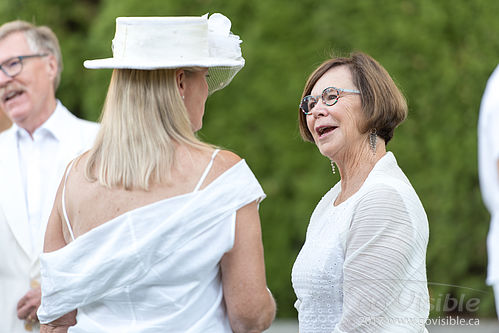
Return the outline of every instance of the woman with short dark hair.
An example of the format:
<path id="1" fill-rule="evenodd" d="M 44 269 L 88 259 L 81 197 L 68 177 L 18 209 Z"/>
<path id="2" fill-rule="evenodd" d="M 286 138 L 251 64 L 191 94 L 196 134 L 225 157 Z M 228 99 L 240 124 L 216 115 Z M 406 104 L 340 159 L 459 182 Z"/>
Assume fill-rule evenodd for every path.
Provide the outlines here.
<path id="1" fill-rule="evenodd" d="M 409 181 L 397 164 L 394 154 L 386 151 L 386 144 L 392 139 L 395 128 L 407 117 L 407 106 L 404 97 L 383 67 L 368 55 L 359 52 L 347 57 L 334 58 L 324 62 L 311 74 L 305 86 L 299 112 L 299 127 L 304 140 L 314 142 L 322 155 L 330 159 L 334 174 L 337 165 L 341 179 L 320 201 L 312 215 L 304 244 L 293 267 L 292 280 L 297 299 L 295 306 L 298 310 L 300 333 L 323 332 L 360 332 L 426 332 L 425 325 L 429 309 L 429 300 L 426 278 L 425 260 L 428 237 L 428 222 L 423 206 Z"/>

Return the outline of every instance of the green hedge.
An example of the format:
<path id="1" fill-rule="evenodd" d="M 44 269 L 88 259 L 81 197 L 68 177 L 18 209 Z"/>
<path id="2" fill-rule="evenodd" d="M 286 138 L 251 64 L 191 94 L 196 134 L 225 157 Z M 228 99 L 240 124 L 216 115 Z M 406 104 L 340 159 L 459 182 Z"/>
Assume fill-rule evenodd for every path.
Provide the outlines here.
<path id="1" fill-rule="evenodd" d="M 292 304 L 295 299 L 290 280 L 291 267 L 303 242 L 309 217 L 318 200 L 339 178 L 331 174 L 328 160 L 320 155 L 314 145 L 302 142 L 297 129 L 297 105 L 307 75 L 331 53 L 346 54 L 353 50 L 361 50 L 371 55 L 387 68 L 407 97 L 410 109 L 408 120 L 400 126 L 389 146 L 419 194 L 430 221 L 430 240 L 427 259 L 428 278 L 433 301 L 433 315 L 441 315 L 443 310 L 437 303 L 445 295 L 480 299 L 479 310 L 468 315 L 494 316 L 492 291 L 484 284 L 486 268 L 486 239 L 489 217 L 481 201 L 477 173 L 476 125 L 480 101 L 487 79 L 499 60 L 499 2 L 493 0 L 455 1 L 433 0 L 339 1 L 302 0 L 298 2 L 278 0 L 196 0 L 192 1 L 138 0 L 57 0 L 11 0 L 0 3 L 0 20 L 5 21 L 19 18 L 51 26 L 60 38 L 65 64 L 59 98 L 76 114 L 92 120 L 98 119 L 110 76 L 110 70 L 89 71 L 82 68 L 82 60 L 111 56 L 111 44 L 117 16 L 164 15 L 200 15 L 219 11 L 232 19 L 234 32 L 243 38 L 242 48 L 247 64 L 229 87 L 208 99 L 203 131 L 199 134 L 203 139 L 235 151 L 246 159 L 261 182 L 268 196 L 261 206 L 261 212 L 268 282 L 278 302 L 280 317 L 296 317 Z"/>

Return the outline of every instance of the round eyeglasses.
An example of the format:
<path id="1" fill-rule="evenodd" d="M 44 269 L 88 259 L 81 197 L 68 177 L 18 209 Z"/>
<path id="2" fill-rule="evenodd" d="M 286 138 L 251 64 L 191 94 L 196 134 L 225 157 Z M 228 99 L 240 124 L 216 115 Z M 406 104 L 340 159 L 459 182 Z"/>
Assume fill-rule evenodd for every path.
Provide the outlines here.
<path id="1" fill-rule="evenodd" d="M 333 87 L 328 87 L 323 90 L 321 95 L 314 96 L 310 95 L 305 96 L 302 100 L 300 104 L 300 109 L 305 115 L 309 115 L 318 102 L 320 97 L 323 103 L 328 106 L 332 106 L 336 104 L 340 97 L 340 92 L 349 93 L 360 94 L 360 91 L 356 90 L 349 89 L 345 89 Z"/>
<path id="2" fill-rule="evenodd" d="M 7 60 L 0 64 L 0 69 L 8 76 L 12 78 L 20 74 L 23 68 L 23 60 L 25 59 L 39 57 L 44 57 L 48 55 L 47 53 L 45 54 L 40 54 L 26 55 L 14 57 Z"/>

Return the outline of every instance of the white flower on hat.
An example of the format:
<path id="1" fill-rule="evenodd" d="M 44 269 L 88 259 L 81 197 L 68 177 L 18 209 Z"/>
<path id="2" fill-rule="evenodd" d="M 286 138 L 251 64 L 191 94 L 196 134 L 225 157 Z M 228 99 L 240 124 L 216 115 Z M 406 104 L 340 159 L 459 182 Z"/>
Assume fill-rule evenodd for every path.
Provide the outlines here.
<path id="1" fill-rule="evenodd" d="M 242 42 L 239 36 L 235 35 L 230 31 L 231 27 L 231 21 L 225 16 L 219 13 L 215 13 L 208 17 L 208 13 L 204 15 L 203 18 L 208 18 L 208 30 L 209 50 L 210 56 L 221 58 L 226 58 L 237 59 L 242 57 L 240 46 L 239 46 Z"/>

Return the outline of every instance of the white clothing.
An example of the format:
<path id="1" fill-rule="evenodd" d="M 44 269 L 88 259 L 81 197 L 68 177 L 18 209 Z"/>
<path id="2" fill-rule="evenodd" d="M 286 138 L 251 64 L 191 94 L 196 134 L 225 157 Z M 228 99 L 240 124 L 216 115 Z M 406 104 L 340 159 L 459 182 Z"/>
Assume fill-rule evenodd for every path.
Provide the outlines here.
<path id="1" fill-rule="evenodd" d="M 490 285 L 499 283 L 499 175 L 498 164 L 499 158 L 499 65 L 489 79 L 481 103 L 478 124 L 478 162 L 480 186 L 483 200 L 491 216 L 490 228 L 487 240 L 488 258 L 488 266 L 487 283 Z"/>
<path id="2" fill-rule="evenodd" d="M 499 319 L 499 284 L 495 284 L 492 286 L 493 288 L 495 300 L 495 304 L 496 312 Z"/>
<path id="3" fill-rule="evenodd" d="M 42 303 L 38 312 L 41 323 L 47 323 L 74 309 L 78 309 L 77 324 L 69 329 L 70 333 L 91 332 L 131 332 L 136 333 L 155 332 L 217 332 L 232 332 L 225 308 L 220 269 L 220 260 L 234 245 L 236 214 L 238 209 L 252 202 L 262 200 L 266 195 L 243 159 L 205 187 L 186 194 L 165 199 L 127 212 L 87 232 L 59 250 L 41 255 L 42 289 Z"/>
<path id="4" fill-rule="evenodd" d="M 341 189 L 341 182 L 337 183 L 321 200 L 313 212 L 307 231 L 306 240 L 297 258 L 292 271 L 292 284 L 298 299 L 295 304 L 299 315 L 299 333 L 384 332 L 426 332 L 425 323 L 429 313 L 429 299 L 426 276 L 425 259 L 428 236 L 428 222 L 423 206 L 409 181 L 398 166 L 393 153 L 389 152 L 376 164 L 359 190 L 348 199 L 337 206 L 333 204 Z"/>
<path id="5" fill-rule="evenodd" d="M 73 115 L 58 101 L 55 111 L 44 124 L 34 132 L 32 140 L 25 130 L 13 124 L 11 128 L 0 134 L 0 204 L 0 208 L 3 212 L 0 216 L 0 252 L 4 254 L 0 268 L 0 333 L 12 333 L 25 332 L 24 321 L 18 320 L 16 307 L 19 300 L 30 290 L 31 281 L 39 281 L 40 277 L 38 256 L 42 251 L 45 231 L 57 189 L 65 169 L 70 160 L 90 148 L 98 130 L 98 124 L 79 119 Z"/>

